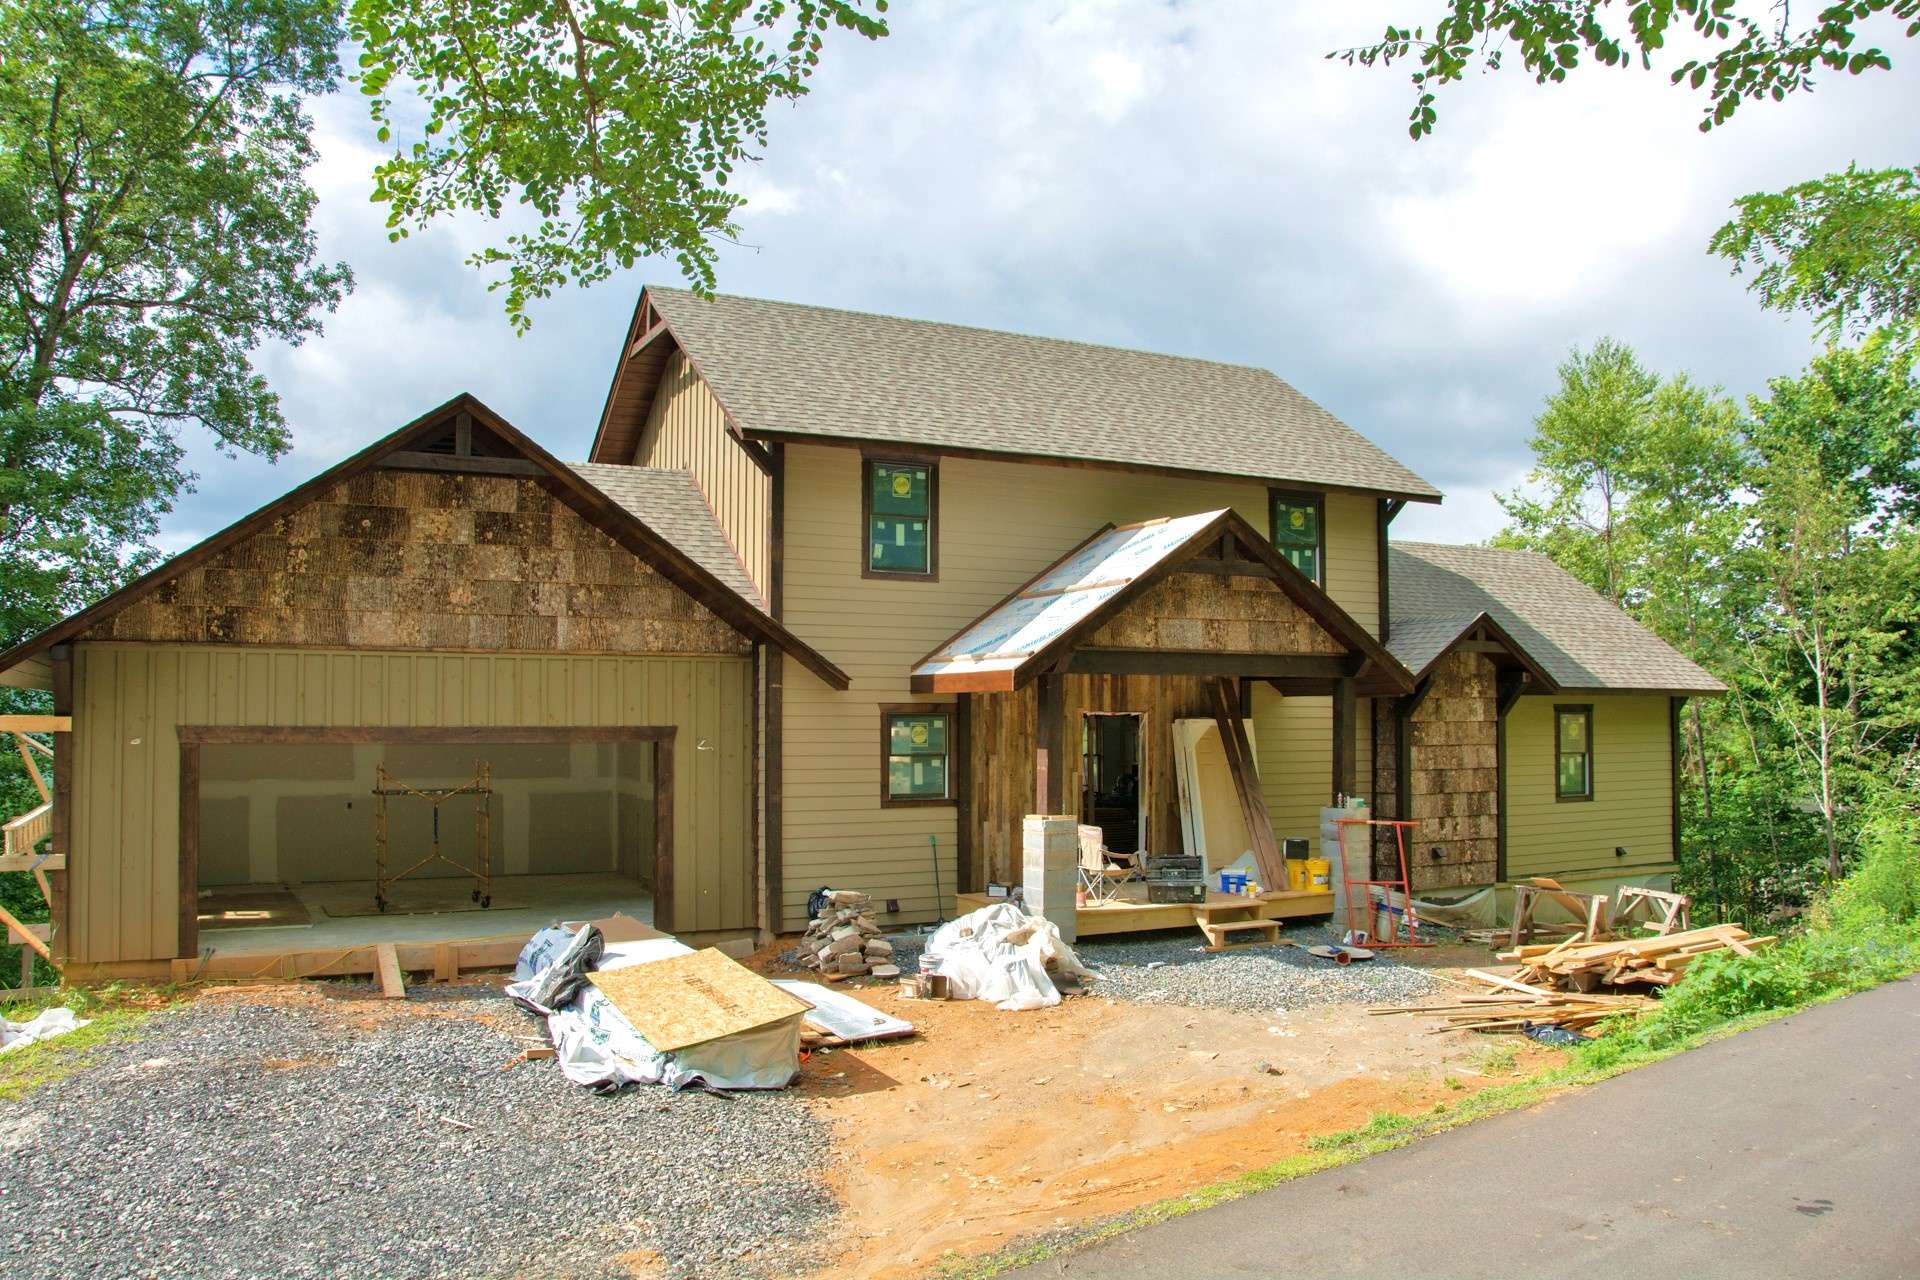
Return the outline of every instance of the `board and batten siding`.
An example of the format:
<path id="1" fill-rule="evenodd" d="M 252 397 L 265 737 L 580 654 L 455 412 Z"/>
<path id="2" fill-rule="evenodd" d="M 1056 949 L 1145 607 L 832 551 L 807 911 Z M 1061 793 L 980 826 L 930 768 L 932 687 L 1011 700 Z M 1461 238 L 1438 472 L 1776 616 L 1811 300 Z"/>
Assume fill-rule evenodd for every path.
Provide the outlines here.
<path id="1" fill-rule="evenodd" d="M 754 924 L 750 767 L 752 662 L 748 657 L 631 657 L 325 650 L 88 642 L 74 646 L 73 804 L 68 950 L 82 964 L 172 959 L 177 951 L 180 751 L 176 730 L 181 725 L 312 726 L 673 726 L 674 927 L 684 932 L 749 928 Z"/>
<path id="2" fill-rule="evenodd" d="M 1568 879 L 1671 871 L 1675 861 L 1672 839 L 1672 768 L 1668 697 L 1660 695 L 1572 692 L 1521 697 L 1507 714 L 1507 880 L 1516 881 L 1537 875 Z M 1554 720 L 1555 705 L 1593 706 L 1593 800 L 1556 799 Z M 1626 848 L 1626 856 L 1615 856 L 1616 847 Z"/>
<path id="3" fill-rule="evenodd" d="M 1263 483 L 948 457 L 939 461 L 938 582 L 863 578 L 866 531 L 861 526 L 861 452 L 855 448 L 791 444 L 786 448 L 782 620 L 850 673 L 852 688 L 836 693 L 789 659 L 784 679 L 782 930 L 802 927 L 807 893 L 823 884 L 900 900 L 900 922 L 934 917 L 935 856 L 943 895 L 956 885 L 956 813 L 950 806 L 883 807 L 880 802 L 880 705 L 947 700 L 910 692 L 909 671 L 915 662 L 1107 522 L 1121 523 L 1232 507 L 1258 530 L 1269 528 L 1268 490 Z M 1339 559 L 1377 571 L 1373 501 L 1329 495 L 1329 565 L 1335 596 L 1371 626 L 1377 621 L 1377 582 L 1334 570 L 1334 547 L 1344 548 Z M 1295 769 L 1288 748 L 1316 753 L 1307 768 L 1324 792 L 1330 774 L 1329 699 L 1284 699 L 1318 705 L 1258 730 L 1264 763 Z M 1008 768 L 1032 769 L 1031 760 L 1005 762 Z"/>
<path id="4" fill-rule="evenodd" d="M 748 456 L 747 447 L 727 432 L 723 408 L 683 352 L 675 352 L 666 363 L 633 460 L 635 465 L 690 471 L 764 600 L 770 592 L 770 551 L 771 477 Z"/>

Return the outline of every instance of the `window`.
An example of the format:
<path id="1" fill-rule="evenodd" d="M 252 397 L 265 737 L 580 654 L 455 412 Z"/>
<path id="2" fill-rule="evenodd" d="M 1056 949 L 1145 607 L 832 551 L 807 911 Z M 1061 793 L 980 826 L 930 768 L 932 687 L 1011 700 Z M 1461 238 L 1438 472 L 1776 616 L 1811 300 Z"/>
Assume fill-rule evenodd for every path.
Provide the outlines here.
<path id="1" fill-rule="evenodd" d="M 937 577 L 937 546 L 934 534 L 937 511 L 937 470 L 933 463 L 866 459 L 864 469 L 865 576 L 893 576 L 931 578 Z"/>
<path id="2" fill-rule="evenodd" d="M 1323 502 L 1318 494 L 1274 490 L 1270 495 L 1272 540 L 1276 548 L 1302 573 L 1317 583 L 1324 585 Z"/>
<path id="3" fill-rule="evenodd" d="M 941 704 L 882 707 L 882 741 L 883 773 L 881 795 L 884 805 L 937 804 L 951 801 L 949 770 L 949 708 Z"/>
<path id="4" fill-rule="evenodd" d="M 1592 707 L 1588 705 L 1562 705 L 1555 708 L 1556 795 L 1559 800 L 1591 800 L 1593 795 Z"/>

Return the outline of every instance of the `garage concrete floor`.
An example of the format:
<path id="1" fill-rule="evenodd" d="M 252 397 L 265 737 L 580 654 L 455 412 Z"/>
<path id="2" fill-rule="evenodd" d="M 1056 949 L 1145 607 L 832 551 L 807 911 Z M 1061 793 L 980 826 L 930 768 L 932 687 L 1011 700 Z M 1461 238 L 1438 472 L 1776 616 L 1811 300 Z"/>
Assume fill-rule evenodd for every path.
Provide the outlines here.
<path id="1" fill-rule="evenodd" d="M 620 912 L 649 925 L 653 919 L 653 899 L 646 888 L 630 878 L 614 874 L 496 876 L 493 880 L 491 909 L 470 909 L 470 880 L 445 878 L 401 882 L 392 893 L 396 904 L 427 903 L 462 909 L 421 912 L 392 911 L 362 915 L 343 913 L 365 911 L 373 901 L 372 881 L 312 883 L 288 886 L 312 917 L 309 925 L 208 929 L 201 933 L 201 945 L 222 956 L 365 946 L 383 942 L 412 943 L 460 940 L 518 934 L 529 935 L 554 921 L 599 918 Z"/>

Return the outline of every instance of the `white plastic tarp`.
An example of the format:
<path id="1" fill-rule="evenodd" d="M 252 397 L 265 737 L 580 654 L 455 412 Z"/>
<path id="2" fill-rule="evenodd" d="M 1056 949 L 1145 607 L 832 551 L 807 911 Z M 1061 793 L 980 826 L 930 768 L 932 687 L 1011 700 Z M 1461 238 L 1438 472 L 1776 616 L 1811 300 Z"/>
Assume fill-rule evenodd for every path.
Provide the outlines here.
<path id="1" fill-rule="evenodd" d="M 1062 999 L 1049 974 L 1049 965 L 1058 973 L 1091 978 L 1055 925 L 1041 917 L 1027 914 L 1011 903 L 998 903 L 976 910 L 941 927 L 928 942 L 924 953 L 934 972 L 947 976 L 951 998 L 988 1000 L 1002 1010 L 1015 1011 L 1055 1006 Z"/>
<path id="2" fill-rule="evenodd" d="M 657 1052 L 597 987 L 587 983 L 571 1003 L 554 1010 L 543 1009 L 527 998 L 536 978 L 564 949 L 573 931 L 554 925 L 535 934 L 521 953 L 507 995 L 532 1011 L 544 1015 L 562 1073 L 576 1084 L 613 1089 L 629 1084 L 664 1084 L 677 1089 L 699 1084 L 722 1089 L 773 1089 L 787 1086 L 797 1074 L 800 1020 L 799 1016 L 664 1054 Z M 605 971 L 686 954 L 693 950 L 673 938 L 660 938 L 609 944 L 597 969 Z"/>
<path id="3" fill-rule="evenodd" d="M 18 1048 L 76 1030 L 89 1024 L 89 1020 L 78 1018 L 70 1008 L 54 1007 L 45 1010 L 29 1021 L 17 1023 L 0 1018 L 0 1052 Z"/>

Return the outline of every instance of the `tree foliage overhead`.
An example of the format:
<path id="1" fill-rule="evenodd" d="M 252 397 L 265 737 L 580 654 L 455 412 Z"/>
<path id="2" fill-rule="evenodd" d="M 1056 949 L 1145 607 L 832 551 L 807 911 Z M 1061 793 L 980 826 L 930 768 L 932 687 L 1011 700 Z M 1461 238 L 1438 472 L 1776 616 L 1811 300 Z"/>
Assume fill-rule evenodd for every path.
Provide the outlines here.
<path id="1" fill-rule="evenodd" d="M 670 253 L 697 289 L 713 288 L 717 241 L 737 235 L 733 215 L 745 201 L 728 179 L 767 142 L 769 105 L 803 96 L 829 33 L 836 28 L 872 39 L 885 35 L 885 1 L 789 0 L 353 0 L 351 32 L 363 47 L 358 77 L 384 141 L 404 140 L 377 170 L 375 199 L 388 204 L 390 232 L 396 239 L 446 213 L 467 210 L 499 218 L 513 205 L 525 206 L 534 222 L 471 256 L 472 265 L 502 272 L 494 282 L 516 327 L 527 327 L 526 305 L 568 283 L 592 284 L 644 257 Z"/>
<path id="2" fill-rule="evenodd" d="M 337 6 L 322 0 L 0 0 L 0 641 L 10 643 L 118 584 L 140 561 L 160 515 L 191 478 L 182 467 L 181 430 L 204 427 L 224 449 L 276 455 L 289 439 L 278 399 L 249 361 L 263 341 L 299 342 L 313 332 L 350 283 L 345 266 L 316 263 L 310 220 L 315 200 L 303 173 L 314 158 L 299 97 L 332 87 L 341 28 Z"/>
<path id="3" fill-rule="evenodd" d="M 1751 274 L 1750 288 L 1768 309 L 1813 315 L 1829 339 L 1858 338 L 1877 328 L 1896 327 L 1910 331 L 1920 323 L 1920 169 L 1861 170 L 1851 165 L 1846 170 L 1773 193 L 1750 194 L 1735 202 L 1737 216 L 1714 235 L 1710 250 L 1727 259 L 1738 273 Z"/>
<path id="4" fill-rule="evenodd" d="M 1883 14 L 1905 23 L 1905 38 L 1920 36 L 1920 0 L 1828 0 L 1806 25 L 1795 25 L 1791 4 L 1774 3 L 1766 20 L 1741 13 L 1731 0 L 1448 0 L 1445 12 L 1429 26 L 1388 27 L 1381 41 L 1328 54 L 1351 65 L 1372 66 L 1411 60 L 1415 102 L 1408 131 L 1416 139 L 1434 132 L 1438 89 L 1463 78 L 1474 66 L 1497 72 L 1513 54 L 1538 83 L 1562 83 L 1588 59 L 1604 67 L 1651 69 L 1673 35 L 1688 34 L 1705 48 L 1670 72 L 1671 82 L 1706 96 L 1699 128 L 1705 132 L 1731 119 L 1743 102 L 1777 100 L 1814 88 L 1817 73 L 1827 71 L 1856 75 L 1893 65 L 1884 50 L 1859 43 L 1858 29 L 1870 19 Z"/>

